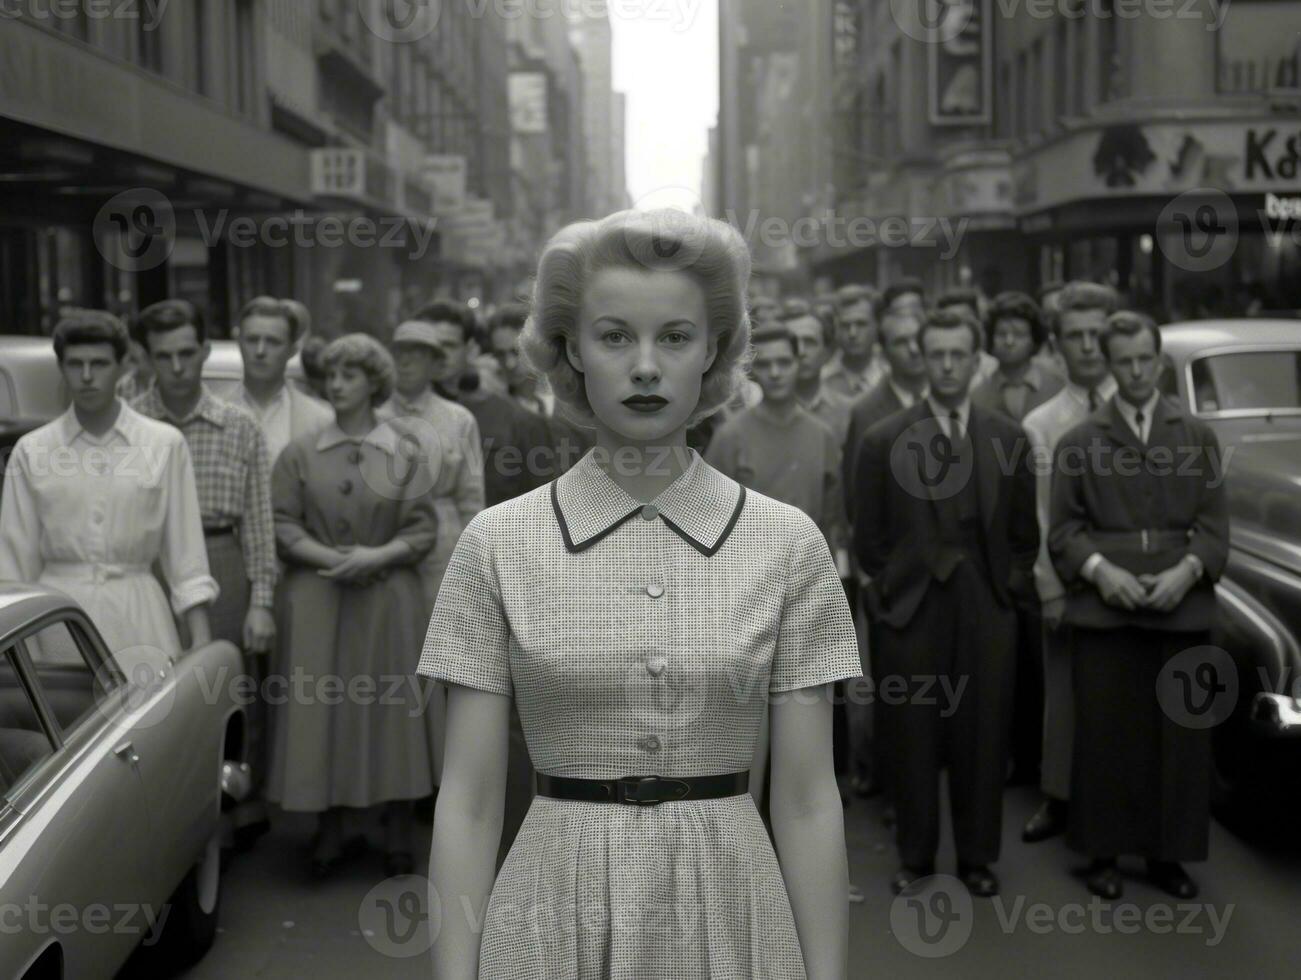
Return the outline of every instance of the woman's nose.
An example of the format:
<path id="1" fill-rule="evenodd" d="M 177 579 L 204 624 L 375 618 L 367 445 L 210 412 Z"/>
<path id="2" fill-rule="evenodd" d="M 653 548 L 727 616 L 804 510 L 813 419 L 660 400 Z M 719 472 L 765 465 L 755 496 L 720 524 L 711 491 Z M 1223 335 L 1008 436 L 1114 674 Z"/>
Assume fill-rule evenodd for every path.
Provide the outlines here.
<path id="1" fill-rule="evenodd" d="M 639 352 L 639 357 L 633 369 L 633 379 L 638 383 L 645 383 L 660 378 L 660 370 L 652 349 L 643 348 Z"/>

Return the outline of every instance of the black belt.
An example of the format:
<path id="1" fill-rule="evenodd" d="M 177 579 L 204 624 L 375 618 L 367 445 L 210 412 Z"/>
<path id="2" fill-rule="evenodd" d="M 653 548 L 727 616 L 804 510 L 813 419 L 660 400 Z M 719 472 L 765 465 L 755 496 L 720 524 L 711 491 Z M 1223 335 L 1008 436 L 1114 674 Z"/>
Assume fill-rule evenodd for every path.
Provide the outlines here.
<path id="1" fill-rule="evenodd" d="M 706 776 L 677 778 L 661 776 L 635 776 L 609 780 L 598 780 L 562 777 L 537 773 L 536 783 L 539 795 L 560 799 L 624 804 L 642 806 L 688 799 L 694 800 L 719 798 L 744 794 L 748 791 L 749 771 Z"/>
<path id="2" fill-rule="evenodd" d="M 227 525 L 218 527 L 205 527 L 203 530 L 205 537 L 215 537 L 225 535 L 233 535 L 237 532 L 235 525 Z"/>

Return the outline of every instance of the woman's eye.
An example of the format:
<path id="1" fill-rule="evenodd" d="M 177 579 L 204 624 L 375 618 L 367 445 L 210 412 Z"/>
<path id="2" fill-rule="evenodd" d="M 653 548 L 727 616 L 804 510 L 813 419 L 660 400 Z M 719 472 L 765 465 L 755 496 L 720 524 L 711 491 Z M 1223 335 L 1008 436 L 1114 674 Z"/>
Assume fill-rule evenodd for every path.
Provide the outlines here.
<path id="1" fill-rule="evenodd" d="M 627 338 L 626 335 L 620 331 L 610 331 L 605 334 L 603 338 L 607 343 L 617 343 Z"/>
<path id="2" fill-rule="evenodd" d="M 688 335 L 680 331 L 673 331 L 665 335 L 665 339 L 671 343 L 678 344 L 690 341 Z"/>

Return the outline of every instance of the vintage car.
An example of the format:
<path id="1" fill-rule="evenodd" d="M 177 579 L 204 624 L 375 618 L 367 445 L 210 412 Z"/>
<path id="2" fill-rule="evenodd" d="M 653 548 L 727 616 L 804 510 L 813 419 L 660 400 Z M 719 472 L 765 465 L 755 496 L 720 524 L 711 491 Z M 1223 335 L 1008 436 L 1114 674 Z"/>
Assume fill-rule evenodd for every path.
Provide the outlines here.
<path id="1" fill-rule="evenodd" d="M 1217 587 L 1221 616 L 1215 644 L 1229 652 L 1237 669 L 1237 707 L 1230 719 L 1217 727 L 1215 735 L 1216 799 L 1221 814 L 1271 812 L 1281 819 L 1292 819 L 1301 796 L 1301 639 L 1301 321 L 1242 319 L 1178 323 L 1162 327 L 1163 351 L 1167 364 L 1161 386 L 1215 431 L 1225 456 L 1231 519 L 1231 550 L 1227 570 Z"/>
<path id="2" fill-rule="evenodd" d="M 60 592 L 36 585 L 0 584 L 0 946 L 0 979 L 112 978 L 138 947 L 156 967 L 151 974 L 197 959 L 214 941 L 220 902 L 222 810 L 248 794 L 248 768 L 245 759 L 245 712 L 234 683 L 243 668 L 235 646 L 220 640 L 173 659 L 144 647 L 111 655 L 81 606 Z"/>

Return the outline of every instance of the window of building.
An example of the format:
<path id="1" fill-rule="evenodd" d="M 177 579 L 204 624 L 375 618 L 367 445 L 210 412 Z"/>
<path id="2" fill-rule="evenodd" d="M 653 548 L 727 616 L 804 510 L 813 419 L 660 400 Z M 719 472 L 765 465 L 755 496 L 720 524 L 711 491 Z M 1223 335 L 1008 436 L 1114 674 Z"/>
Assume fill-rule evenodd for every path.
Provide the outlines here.
<path id="1" fill-rule="evenodd" d="M 1097 27 L 1098 101 L 1105 103 L 1124 95 L 1123 68 L 1120 58 L 1119 20 L 1114 9 L 1114 0 L 1097 0 L 1099 7 Z"/>
<path id="2" fill-rule="evenodd" d="M 256 101 L 254 96 L 256 67 L 253 4 L 252 0 L 234 0 L 234 83 L 237 111 L 244 114 L 252 114 Z"/>
<path id="3" fill-rule="evenodd" d="M 161 73 L 163 69 L 163 56 L 162 52 L 161 23 L 153 24 L 147 17 L 142 16 L 135 18 L 137 64 L 151 71 Z"/>
<path id="4" fill-rule="evenodd" d="M 1028 82 L 1029 95 L 1027 129 L 1027 134 L 1033 136 L 1040 134 L 1044 129 L 1044 88 L 1048 81 L 1044 63 L 1044 47 L 1043 38 L 1039 38 L 1033 43 L 1030 53 L 1030 72 Z"/>
<path id="5" fill-rule="evenodd" d="M 997 112 L 997 133 L 1000 138 L 1007 139 L 1012 138 L 1015 134 L 1012 74 L 1012 65 L 1010 60 L 1006 60 L 1000 65 L 998 95 L 996 100 Z"/>
<path id="6" fill-rule="evenodd" d="M 1070 36 L 1074 54 L 1071 63 L 1071 83 L 1073 91 L 1072 103 L 1074 112 L 1082 114 L 1088 110 L 1086 94 L 1087 59 L 1086 55 L 1087 35 L 1086 22 L 1082 19 L 1071 20 Z"/>
<path id="7" fill-rule="evenodd" d="M 1034 80 L 1029 77 L 1029 56 L 1027 51 L 1021 51 L 1017 59 L 1017 77 L 1016 81 L 1017 97 L 1017 111 L 1016 115 L 1017 135 L 1023 138 L 1029 135 L 1031 126 L 1030 121 L 1030 92 L 1034 87 Z"/>
<path id="8" fill-rule="evenodd" d="M 207 0 L 192 0 L 192 45 L 194 64 L 194 88 L 201 94 L 208 95 L 206 26 L 207 22 Z"/>
<path id="9" fill-rule="evenodd" d="M 1068 34 L 1070 21 L 1060 17 L 1055 24 L 1055 35 L 1052 59 L 1055 69 L 1052 73 L 1051 80 L 1054 96 L 1054 110 L 1055 120 L 1059 126 L 1063 118 L 1073 112 L 1069 102 L 1069 79 L 1072 71 L 1068 47 Z"/>

